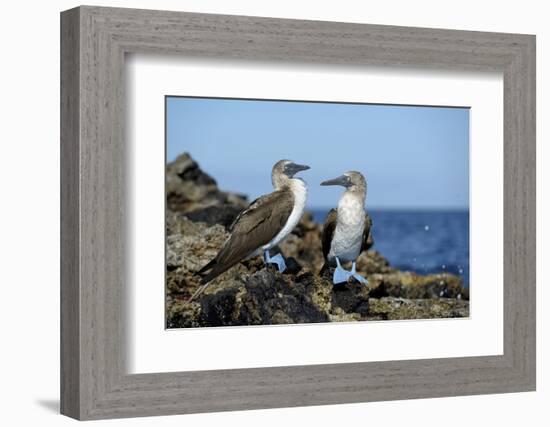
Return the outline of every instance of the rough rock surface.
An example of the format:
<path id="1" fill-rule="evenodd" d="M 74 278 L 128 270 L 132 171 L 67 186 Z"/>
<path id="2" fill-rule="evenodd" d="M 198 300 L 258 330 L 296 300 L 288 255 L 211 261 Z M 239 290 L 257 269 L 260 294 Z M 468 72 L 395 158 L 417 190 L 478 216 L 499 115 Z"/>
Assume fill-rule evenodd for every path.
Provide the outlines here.
<path id="1" fill-rule="evenodd" d="M 192 302 L 187 301 L 199 285 L 199 278 L 194 274 L 216 255 L 219 249 L 229 235 L 227 229 L 241 210 L 249 204 L 244 196 L 219 190 L 214 179 L 200 169 L 197 163 L 186 153 L 167 165 L 166 271 L 167 328 L 210 326 L 248 325 L 378 320 L 444 318 L 469 316 L 469 294 L 460 277 L 447 273 L 424 275 L 393 269 L 382 255 L 375 251 L 363 252 L 357 262 L 357 270 L 370 281 L 367 287 L 353 280 L 344 284 L 332 285 L 329 271 L 322 278 L 318 273 L 323 263 L 321 247 L 321 227 L 307 214 L 279 248 L 287 260 L 288 269 L 282 274 L 271 267 L 266 268 L 259 257 L 246 260 L 212 281 L 201 296 Z"/>

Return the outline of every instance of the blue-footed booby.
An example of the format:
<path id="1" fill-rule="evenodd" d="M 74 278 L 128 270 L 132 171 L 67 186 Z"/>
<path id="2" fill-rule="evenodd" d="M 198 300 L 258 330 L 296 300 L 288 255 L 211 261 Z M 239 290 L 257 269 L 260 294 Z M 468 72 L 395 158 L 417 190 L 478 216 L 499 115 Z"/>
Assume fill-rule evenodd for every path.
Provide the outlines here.
<path id="1" fill-rule="evenodd" d="M 285 261 L 281 254 L 270 256 L 270 250 L 288 236 L 301 219 L 305 206 L 307 194 L 307 185 L 301 178 L 294 177 L 296 173 L 309 169 L 309 166 L 297 164 L 289 160 L 280 160 L 273 166 L 271 177 L 274 191 L 255 200 L 244 210 L 237 217 L 230 228 L 231 235 L 223 245 L 216 257 L 197 272 L 198 275 L 210 271 L 201 278 L 201 286 L 190 299 L 190 301 L 200 294 L 205 289 L 209 282 L 246 258 L 257 255 L 263 254 L 265 264 L 276 264 L 280 273 L 286 269 Z"/>
<path id="2" fill-rule="evenodd" d="M 332 209 L 327 216 L 323 229 L 322 238 L 322 245 L 325 263 L 321 271 L 322 274 L 328 267 L 336 265 L 333 277 L 333 284 L 345 282 L 352 276 L 362 283 L 368 284 L 366 279 L 357 274 L 355 261 L 361 252 L 372 246 L 372 240 L 369 239 L 372 222 L 369 216 L 365 211 L 365 204 L 367 185 L 366 180 L 360 172 L 350 171 L 337 178 L 321 182 L 322 186 L 339 185 L 346 189 L 340 198 L 337 209 Z M 347 262 L 353 262 L 351 271 L 344 270 L 341 264 Z"/>

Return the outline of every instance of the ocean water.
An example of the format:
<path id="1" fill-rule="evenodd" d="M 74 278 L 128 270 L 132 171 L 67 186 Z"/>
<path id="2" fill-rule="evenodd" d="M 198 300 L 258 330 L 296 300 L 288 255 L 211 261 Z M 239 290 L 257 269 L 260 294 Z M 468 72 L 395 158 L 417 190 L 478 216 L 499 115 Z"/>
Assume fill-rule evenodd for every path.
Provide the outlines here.
<path id="1" fill-rule="evenodd" d="M 375 242 L 373 249 L 385 256 L 393 267 L 403 270 L 413 271 L 421 274 L 447 272 L 459 275 L 463 278 L 465 286 L 469 286 L 469 213 L 466 209 L 461 211 L 437 210 L 416 211 L 408 210 L 368 210 L 373 222 L 372 232 Z M 312 211 L 314 219 L 322 224 L 329 210 L 317 209 Z"/>

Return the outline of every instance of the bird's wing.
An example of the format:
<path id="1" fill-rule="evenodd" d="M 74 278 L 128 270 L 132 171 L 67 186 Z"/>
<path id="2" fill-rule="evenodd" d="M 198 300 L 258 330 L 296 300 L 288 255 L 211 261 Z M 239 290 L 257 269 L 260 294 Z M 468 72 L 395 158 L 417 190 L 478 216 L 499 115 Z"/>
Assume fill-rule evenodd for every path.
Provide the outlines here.
<path id="1" fill-rule="evenodd" d="M 337 222 L 337 210 L 333 208 L 329 212 L 325 220 L 322 233 L 322 247 L 324 258 L 326 259 L 328 254 L 330 250 L 332 239 Z"/>
<path id="2" fill-rule="evenodd" d="M 274 192 L 267 195 L 264 195 L 257 198 L 250 203 L 248 207 L 244 209 L 240 212 L 239 213 L 234 220 L 230 225 L 228 231 L 232 232 L 236 224 L 238 223 L 242 216 L 246 214 L 251 210 L 255 208 L 260 205 L 266 201 L 268 201 L 268 198 L 278 192 Z"/>
<path id="3" fill-rule="evenodd" d="M 362 243 L 361 252 L 370 249 L 373 245 L 374 244 L 374 240 L 371 231 L 373 222 L 372 221 L 371 217 L 365 211 L 365 225 L 363 233 L 363 238 Z"/>
<path id="4" fill-rule="evenodd" d="M 292 211 L 294 204 L 294 199 L 291 193 L 286 191 L 277 191 L 260 197 L 251 203 L 249 207 L 240 213 L 232 225 L 231 230 L 232 234 L 226 242 L 216 258 L 217 264 L 234 265 L 249 255 L 260 247 L 268 243 L 279 233 L 286 223 Z"/>

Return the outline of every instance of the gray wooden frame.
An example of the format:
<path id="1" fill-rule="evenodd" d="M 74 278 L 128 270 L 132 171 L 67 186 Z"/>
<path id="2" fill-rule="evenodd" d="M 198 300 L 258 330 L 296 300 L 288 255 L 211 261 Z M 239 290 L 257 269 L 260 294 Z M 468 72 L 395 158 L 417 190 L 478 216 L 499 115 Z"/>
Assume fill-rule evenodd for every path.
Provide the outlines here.
<path id="1" fill-rule="evenodd" d="M 90 7 L 84 6 L 61 13 L 61 413 L 79 419 L 93 419 L 284 407 L 535 390 L 535 36 L 461 31 L 157 11 Z M 494 356 L 283 367 L 128 375 L 125 370 L 125 309 L 126 247 L 125 205 L 124 57 L 129 52 L 166 53 L 198 57 L 237 58 L 333 64 L 409 66 L 456 70 L 490 70 L 504 73 L 504 355 Z"/>

